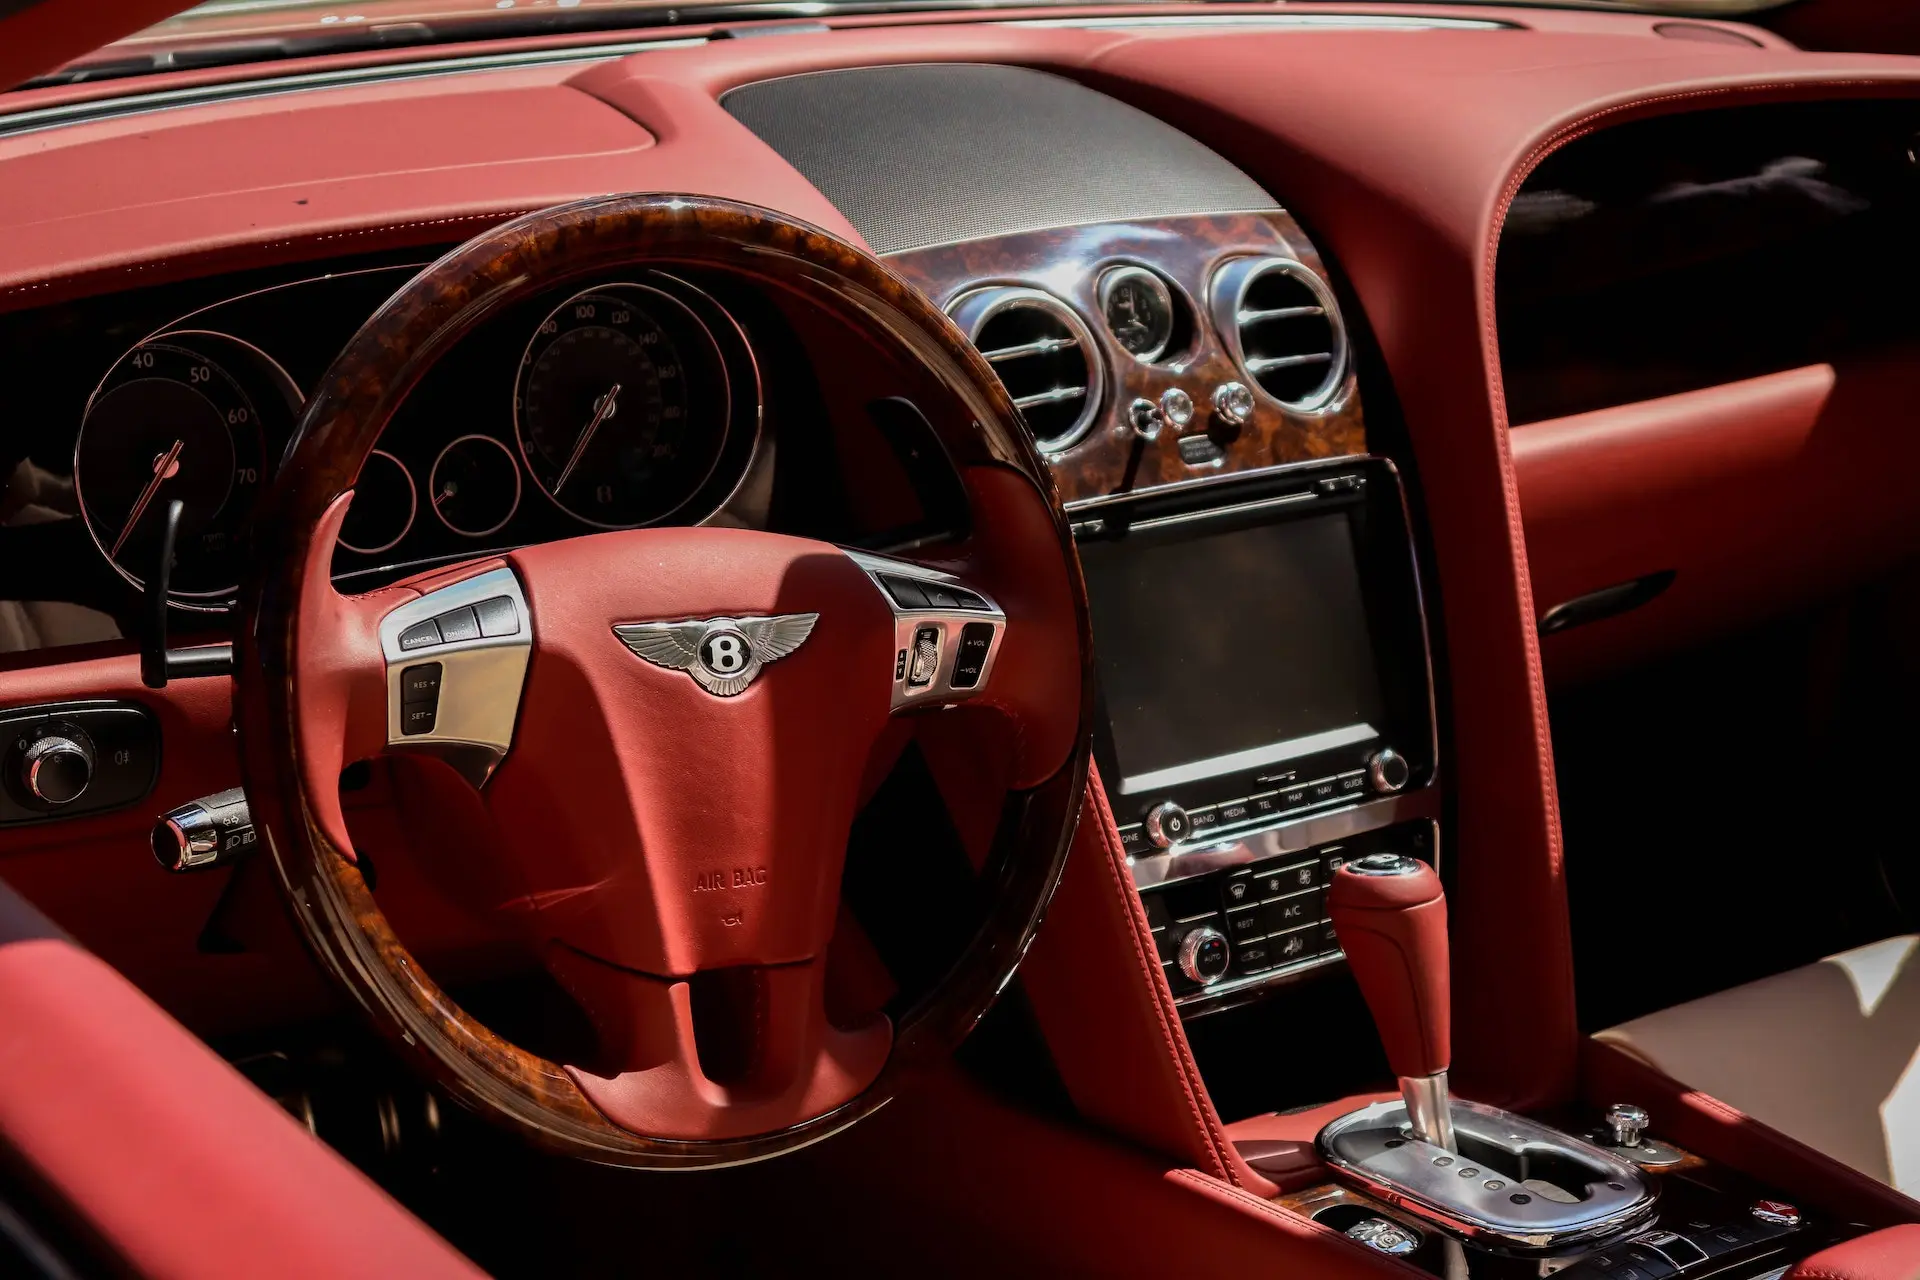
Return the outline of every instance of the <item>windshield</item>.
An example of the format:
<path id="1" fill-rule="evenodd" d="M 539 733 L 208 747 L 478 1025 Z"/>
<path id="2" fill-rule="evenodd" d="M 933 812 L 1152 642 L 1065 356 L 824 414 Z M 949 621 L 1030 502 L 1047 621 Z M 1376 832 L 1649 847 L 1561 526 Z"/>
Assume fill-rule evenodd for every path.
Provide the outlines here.
<path id="1" fill-rule="evenodd" d="M 830 15 L 908 10 L 1027 8 L 1077 3 L 1085 0 L 345 0 L 210 0 L 156 25 L 117 41 L 34 83 L 62 83 L 185 68 L 264 62 L 359 49 L 387 48 L 542 35 L 584 34 L 756 18 L 817 19 Z M 1558 0 L 1559 6 L 1728 17 L 1774 7 L 1786 0 Z M 1281 0 L 1259 8 L 1277 17 L 1292 6 Z M 1222 0 L 1182 0 L 1218 8 Z M 1490 0 L 1495 5 L 1523 0 Z"/>

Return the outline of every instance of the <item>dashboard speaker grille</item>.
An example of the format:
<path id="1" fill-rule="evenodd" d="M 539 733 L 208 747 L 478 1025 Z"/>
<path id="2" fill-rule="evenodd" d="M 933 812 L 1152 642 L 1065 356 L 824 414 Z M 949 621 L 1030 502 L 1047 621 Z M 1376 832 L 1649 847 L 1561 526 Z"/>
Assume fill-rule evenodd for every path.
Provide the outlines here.
<path id="1" fill-rule="evenodd" d="M 1033 288 L 994 287 L 963 295 L 951 309 L 954 317 L 1000 378 L 1042 450 L 1062 450 L 1084 436 L 1099 410 L 1103 380 L 1098 349 L 1090 331 L 1073 310 L 1060 300 Z"/>
<path id="2" fill-rule="evenodd" d="M 1221 333 L 1228 335 L 1241 368 L 1267 395 L 1294 411 L 1315 411 L 1328 405 L 1342 388 L 1347 368 L 1347 339 L 1337 303 L 1326 283 L 1306 265 L 1286 258 L 1249 258 L 1232 261 L 1218 273 L 1213 287 L 1215 320 Z"/>
<path id="3" fill-rule="evenodd" d="M 1157 118 L 1072 80 L 1021 67 L 935 63 L 847 69 L 796 75 L 740 86 L 722 96 L 722 107 L 780 154 L 828 198 L 878 254 L 1052 227 L 1196 214 L 1265 210 L 1278 207 L 1256 182 L 1214 151 Z"/>

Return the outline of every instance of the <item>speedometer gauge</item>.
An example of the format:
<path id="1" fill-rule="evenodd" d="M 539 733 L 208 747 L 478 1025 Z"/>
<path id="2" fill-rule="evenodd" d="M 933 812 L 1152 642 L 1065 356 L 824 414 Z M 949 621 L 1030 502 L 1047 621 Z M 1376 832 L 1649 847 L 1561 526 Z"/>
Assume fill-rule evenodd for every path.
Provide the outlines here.
<path id="1" fill-rule="evenodd" d="M 686 504 L 705 485 L 723 451 L 730 417 L 728 380 L 722 355 L 705 323 L 682 302 L 657 288 L 634 284 L 608 284 L 572 296 L 546 317 L 526 349 L 516 383 L 515 418 L 520 450 L 530 476 L 547 497 L 580 520 L 602 528 L 632 527 L 664 519 Z"/>
<path id="2" fill-rule="evenodd" d="M 74 475 L 80 508 L 90 533 L 117 571 L 138 587 L 154 568 L 167 503 L 178 499 L 184 505 L 169 593 L 184 600 L 215 604 L 236 590 L 239 551 L 235 538 L 266 475 L 262 431 L 255 403 L 232 373 L 207 356 L 194 335 L 179 335 L 144 343 L 127 353 L 110 371 L 88 404 L 76 449 Z"/>

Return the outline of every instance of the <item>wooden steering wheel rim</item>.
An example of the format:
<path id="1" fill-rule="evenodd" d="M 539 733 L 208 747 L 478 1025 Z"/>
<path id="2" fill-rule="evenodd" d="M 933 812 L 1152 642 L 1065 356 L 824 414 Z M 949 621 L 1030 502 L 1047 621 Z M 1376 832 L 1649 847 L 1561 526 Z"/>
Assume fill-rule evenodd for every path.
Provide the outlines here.
<path id="1" fill-rule="evenodd" d="M 243 589 L 236 699 L 245 785 L 260 832 L 301 933 L 322 966 L 429 1080 L 460 1102 L 551 1150 L 603 1163 L 645 1167 L 691 1167 L 740 1163 L 787 1152 L 835 1133 L 888 1102 L 901 1072 L 945 1054 L 971 1029 L 1015 971 L 1064 868 L 1089 769 L 1092 701 L 1091 631 L 1077 556 L 1045 466 L 998 379 L 952 321 L 868 253 L 820 230 L 765 209 L 703 197 L 652 195 L 602 198 L 545 209 L 504 224 L 453 250 L 409 281 L 356 333 L 318 385 L 253 530 L 255 573 Z M 960 409 L 928 417 L 968 424 L 943 440 L 956 465 L 1002 467 L 1025 478 L 1045 508 L 1071 583 L 1081 659 L 1078 730 L 1066 763 L 1038 787 L 1010 794 L 983 880 L 992 906 L 985 922 L 943 980 L 899 1021 L 889 1062 L 870 1088 L 835 1110 L 774 1133 L 712 1141 L 665 1140 L 631 1132 L 605 1118 L 562 1066 L 508 1043 L 470 1016 L 429 977 L 396 936 L 352 856 L 335 845 L 316 818 L 303 771 L 296 643 L 310 566 L 329 562 L 314 550 L 329 509 L 346 493 L 403 399 L 432 365 L 481 324 L 535 294 L 621 266 L 713 266 L 801 294 L 927 370 Z"/>

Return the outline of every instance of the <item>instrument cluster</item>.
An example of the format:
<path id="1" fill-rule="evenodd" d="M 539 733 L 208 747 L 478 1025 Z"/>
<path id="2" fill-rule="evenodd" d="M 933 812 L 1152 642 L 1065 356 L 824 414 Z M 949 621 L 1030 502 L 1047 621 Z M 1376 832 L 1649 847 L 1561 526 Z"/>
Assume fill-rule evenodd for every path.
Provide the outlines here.
<path id="1" fill-rule="evenodd" d="M 701 522 L 739 498 L 759 449 L 762 389 L 752 347 L 729 310 L 692 282 L 664 272 L 637 270 L 510 309 L 439 362 L 409 395 L 361 472 L 336 550 L 334 576 L 355 590 L 424 566 L 593 530 Z M 138 589 L 155 570 L 168 505 L 182 504 L 168 588 L 177 607 L 220 612 L 236 595 L 245 526 L 272 480 L 310 387 L 376 301 L 407 277 L 405 267 L 290 284 L 204 308 L 137 342 L 112 363 L 86 403 L 74 449 L 72 490 L 89 537 L 119 577 Z M 342 291 L 373 300 L 362 310 L 342 301 Z"/>

